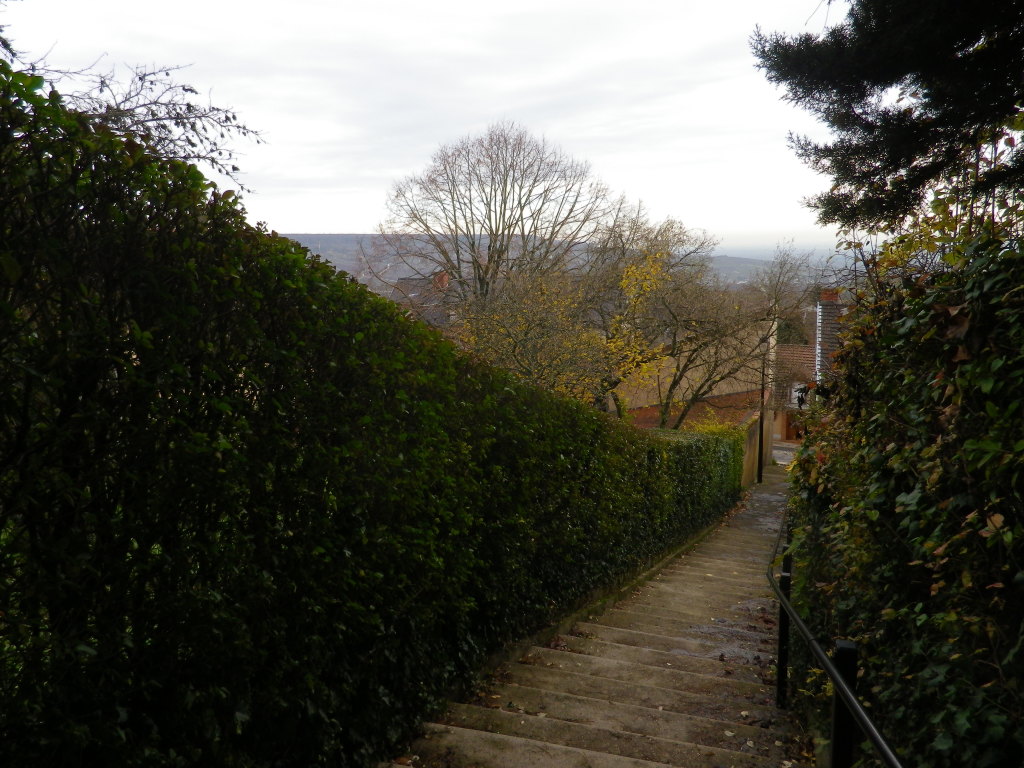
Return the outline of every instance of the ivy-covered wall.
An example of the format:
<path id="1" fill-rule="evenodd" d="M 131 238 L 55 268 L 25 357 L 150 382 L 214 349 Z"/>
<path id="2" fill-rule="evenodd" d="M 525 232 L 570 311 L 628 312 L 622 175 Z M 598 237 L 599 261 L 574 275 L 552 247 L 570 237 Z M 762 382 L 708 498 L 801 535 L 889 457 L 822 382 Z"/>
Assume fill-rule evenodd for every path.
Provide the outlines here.
<path id="1" fill-rule="evenodd" d="M 153 155 L 143 143 L 72 114 L 35 78 L 0 64 L 0 581 L 0 765 L 363 766 L 383 758 L 451 687 L 467 682 L 485 655 L 575 606 L 593 588 L 614 583 L 716 518 L 739 494 L 740 439 L 731 433 L 664 441 L 462 358 L 449 343 L 284 239 L 248 225 L 238 201 L 216 191 L 193 167 Z"/>
<path id="2" fill-rule="evenodd" d="M 911 766 L 1024 766 L 1024 648 L 1024 253 L 1014 241 L 987 237 L 964 243 L 946 257 L 949 269 L 887 286 L 854 313 L 846 325 L 832 390 L 798 458 L 795 473 L 797 598 L 821 639 L 850 638 L 860 644 L 864 670 L 858 688 L 882 728 Z"/>

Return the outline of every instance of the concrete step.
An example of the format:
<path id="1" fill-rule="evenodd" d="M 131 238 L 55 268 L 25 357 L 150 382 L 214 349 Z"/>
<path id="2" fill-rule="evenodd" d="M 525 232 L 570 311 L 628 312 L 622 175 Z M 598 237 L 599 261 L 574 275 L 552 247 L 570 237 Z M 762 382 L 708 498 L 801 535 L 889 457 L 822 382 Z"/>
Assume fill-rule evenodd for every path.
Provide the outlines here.
<path id="1" fill-rule="evenodd" d="M 760 610 L 761 606 L 754 604 L 727 600 L 719 601 L 703 600 L 692 605 L 682 606 L 676 601 L 654 594 L 621 602 L 601 616 L 605 616 L 612 612 L 630 612 L 636 614 L 649 614 L 652 619 L 657 618 L 688 624 L 731 625 L 749 632 L 773 635 L 777 619 L 769 606 L 766 610 Z"/>
<path id="2" fill-rule="evenodd" d="M 535 740 L 431 723 L 425 725 L 426 735 L 413 744 L 410 755 L 397 764 L 424 768 L 664 768 L 665 764 L 584 749 L 557 745 Z"/>
<path id="3" fill-rule="evenodd" d="M 726 546 L 756 548 L 759 553 L 766 555 L 774 545 L 778 534 L 777 530 L 768 531 L 760 530 L 744 530 L 744 527 L 749 525 L 751 521 L 737 519 L 734 525 L 720 528 L 697 547 L 701 552 L 712 546 Z"/>
<path id="4" fill-rule="evenodd" d="M 695 577 L 706 577 L 709 573 L 712 577 L 739 582 L 743 586 L 756 588 L 767 584 L 764 574 L 769 564 L 767 560 L 757 563 L 720 558 L 691 561 L 682 558 L 671 561 L 658 575 L 663 578 L 667 577 L 682 578 L 685 574 L 690 574 Z"/>
<path id="5" fill-rule="evenodd" d="M 639 592 L 639 596 L 647 596 L 658 595 L 660 600 L 675 601 L 682 605 L 732 605 L 745 600 L 755 599 L 770 600 L 770 594 L 769 589 L 751 589 L 743 593 L 739 591 L 713 587 L 701 588 L 696 586 L 689 588 L 683 583 L 674 583 L 664 580 L 648 582 Z"/>
<path id="6" fill-rule="evenodd" d="M 744 623 L 726 621 L 724 616 L 721 621 L 709 615 L 707 619 L 697 618 L 685 615 L 674 616 L 664 615 L 669 609 L 649 608 L 645 606 L 627 605 L 623 607 L 616 606 L 601 616 L 602 621 L 615 617 L 661 627 L 670 630 L 672 634 L 683 635 L 704 636 L 713 631 L 717 637 L 726 633 L 731 637 L 753 643 L 767 642 L 774 644 L 772 636 L 755 626 Z"/>
<path id="7" fill-rule="evenodd" d="M 764 598 L 752 598 L 722 602 L 718 606 L 688 602 L 680 602 L 674 596 L 652 590 L 633 595 L 615 604 L 615 608 L 626 610 L 645 610 L 669 617 L 676 617 L 680 620 L 716 622 L 724 618 L 734 622 L 747 622 L 753 625 L 750 630 L 766 632 L 774 630 L 776 609 L 772 602 Z"/>
<path id="8" fill-rule="evenodd" d="M 746 560 L 740 561 L 731 558 L 713 557 L 693 553 L 679 557 L 672 561 L 667 568 L 682 567 L 712 571 L 723 571 L 750 577 L 753 582 L 764 577 L 764 573 L 769 562 L 767 558 L 762 561 L 755 562 Z"/>
<path id="9" fill-rule="evenodd" d="M 733 606 L 714 609 L 697 607 L 686 610 L 679 610 L 659 601 L 648 599 L 631 599 L 615 605 L 615 609 L 650 615 L 682 622 L 713 624 L 717 626 L 728 626 L 759 634 L 772 637 L 778 620 L 766 610 L 762 611 L 753 610 L 741 602 Z"/>
<path id="10" fill-rule="evenodd" d="M 763 703 L 765 696 L 769 691 L 763 683 L 738 680 L 730 677 L 717 677 L 688 671 L 670 666 L 652 666 L 614 658 L 602 657 L 545 648 L 533 648 L 521 659 L 520 664 L 527 664 L 617 680 L 623 682 L 667 688 L 737 701 Z"/>
<path id="11" fill-rule="evenodd" d="M 727 678 L 753 683 L 763 682 L 756 668 L 746 665 L 731 664 L 717 658 L 701 657 L 669 651 L 657 650 L 647 647 L 611 642 L 590 637 L 566 635 L 556 637 L 549 646 L 573 652 L 662 668 L 671 668 L 717 678 Z"/>
<path id="12" fill-rule="evenodd" d="M 762 667 L 768 664 L 771 655 L 757 648 L 733 647 L 717 649 L 714 644 L 696 641 L 686 637 L 670 636 L 653 631 L 649 632 L 588 622 L 579 622 L 574 629 L 584 637 L 657 650 L 680 655 L 688 655 L 702 658 L 717 659 L 733 665 L 749 665 L 755 667 Z"/>
<path id="13" fill-rule="evenodd" d="M 770 557 L 767 551 L 770 545 L 764 544 L 746 546 L 741 544 L 735 544 L 712 541 L 701 547 L 700 553 L 704 556 L 710 558 L 736 562 L 741 564 L 754 565 L 762 564 L 766 565 Z"/>
<path id="14" fill-rule="evenodd" d="M 776 603 L 766 597 L 752 596 L 743 597 L 735 595 L 724 596 L 711 594 L 695 595 L 688 601 L 682 601 L 670 586 L 661 586 L 636 593 L 618 602 L 614 607 L 618 609 L 643 610 L 663 612 L 681 617 L 689 617 L 695 620 L 707 620 L 729 617 L 735 620 L 745 620 L 756 624 L 763 629 L 764 620 L 769 619 L 773 621 L 777 611 Z"/>
<path id="15" fill-rule="evenodd" d="M 741 572 L 732 568 L 727 564 L 716 564 L 710 567 L 703 567 L 697 564 L 689 564 L 682 560 L 676 560 L 669 564 L 660 574 L 663 578 L 680 579 L 687 579 L 694 583 L 702 585 L 711 584 L 719 584 L 748 589 L 757 582 L 759 578 L 764 579 L 764 569 L 746 569 Z"/>
<path id="16" fill-rule="evenodd" d="M 762 576 L 769 561 L 767 557 L 757 562 L 724 557 L 712 557 L 704 554 L 692 553 L 675 559 L 668 564 L 669 568 L 678 567 L 682 568 L 703 569 L 713 572 L 723 571 L 728 572 L 736 571 L 740 575 L 757 578 Z"/>
<path id="17" fill-rule="evenodd" d="M 740 722 L 728 722 L 657 709 L 509 684 L 499 684 L 490 689 L 482 701 L 483 705 L 515 712 L 573 722 L 613 730 L 749 753 L 775 758 L 784 757 L 786 744 L 775 732 L 745 722 L 741 711 Z"/>
<path id="18" fill-rule="evenodd" d="M 783 715 L 773 707 L 769 695 L 759 700 L 743 700 L 704 695 L 688 691 L 629 682 L 609 677 L 601 677 L 552 668 L 519 664 L 513 665 L 499 678 L 501 682 L 598 699 L 686 714 L 696 717 L 727 721 L 744 722 L 768 726 L 782 721 Z"/>
<path id="19" fill-rule="evenodd" d="M 659 601 L 667 604 L 675 602 L 675 609 L 684 611 L 693 609 L 703 603 L 735 605 L 753 600 L 760 600 L 765 606 L 774 605 L 767 590 L 746 587 L 745 591 L 729 585 L 721 584 L 716 585 L 695 583 L 691 581 L 669 577 L 649 582 L 622 599 L 639 599 L 656 597 Z"/>
<path id="20" fill-rule="evenodd" d="M 747 748 L 745 742 L 736 739 L 737 744 L 746 747 L 746 752 L 701 745 L 669 738 L 627 732 L 620 729 L 602 727 L 543 716 L 475 706 L 458 704 L 452 706 L 448 714 L 447 725 L 544 742 L 548 744 L 673 766 L 734 766 L 738 768 L 767 768 L 771 763 L 767 757 L 757 754 L 756 745 Z"/>
<path id="21" fill-rule="evenodd" d="M 774 642 L 770 635 L 756 634 L 724 625 L 689 623 L 670 620 L 644 614 L 612 609 L 589 623 L 659 635 L 674 638 L 696 655 L 715 656 L 723 653 L 727 655 L 755 652 L 770 655 L 774 652 Z"/>
<path id="22" fill-rule="evenodd" d="M 773 544 L 777 538 L 778 533 L 777 529 L 767 530 L 754 529 L 750 525 L 751 520 L 744 518 L 734 518 L 729 522 L 720 526 L 708 540 L 709 543 L 736 545 L 744 544 L 761 546 L 766 543 Z"/>
<path id="23" fill-rule="evenodd" d="M 642 632 L 649 634 L 656 634 L 671 637 L 686 645 L 682 645 L 695 655 L 710 656 L 715 656 L 716 645 L 714 641 L 708 638 L 700 637 L 694 632 L 688 630 L 678 631 L 672 627 L 668 627 L 660 623 L 655 619 L 648 621 L 622 611 L 609 611 L 587 623 Z"/>
<path id="24" fill-rule="evenodd" d="M 665 600 L 674 600 L 684 607 L 693 605 L 694 601 L 706 600 L 716 602 L 739 602 L 755 598 L 768 599 L 770 594 L 767 584 L 763 589 L 747 587 L 745 589 L 734 585 L 697 583 L 684 578 L 663 577 L 649 582 L 634 594 L 641 596 L 659 592 L 665 594 Z M 678 595 L 683 595 L 685 599 L 680 599 Z"/>
<path id="25" fill-rule="evenodd" d="M 577 623 L 574 629 L 585 637 L 600 639 L 630 645 L 634 645 L 681 654 L 710 658 L 716 657 L 713 644 L 687 637 L 673 636 L 655 631 L 648 631 L 602 622 L 599 616 L 589 621 Z"/>

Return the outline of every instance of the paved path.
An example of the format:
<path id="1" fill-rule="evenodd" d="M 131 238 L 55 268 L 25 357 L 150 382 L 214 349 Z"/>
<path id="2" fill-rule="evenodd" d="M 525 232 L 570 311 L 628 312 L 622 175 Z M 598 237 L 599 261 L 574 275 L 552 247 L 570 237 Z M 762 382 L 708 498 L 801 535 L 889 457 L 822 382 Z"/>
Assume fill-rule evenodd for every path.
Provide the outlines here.
<path id="1" fill-rule="evenodd" d="M 429 768 L 640 768 L 670 765 L 691 768 L 785 768 L 796 765 L 791 744 L 794 727 L 773 704 L 773 686 L 776 610 L 763 575 L 775 543 L 785 496 L 785 472 L 779 467 L 769 467 L 745 504 L 692 550 L 675 558 L 627 598 L 577 623 L 572 629 L 499 669 L 491 685 L 473 702 L 452 705 L 443 721 L 425 725 L 425 734 L 398 763 Z"/>

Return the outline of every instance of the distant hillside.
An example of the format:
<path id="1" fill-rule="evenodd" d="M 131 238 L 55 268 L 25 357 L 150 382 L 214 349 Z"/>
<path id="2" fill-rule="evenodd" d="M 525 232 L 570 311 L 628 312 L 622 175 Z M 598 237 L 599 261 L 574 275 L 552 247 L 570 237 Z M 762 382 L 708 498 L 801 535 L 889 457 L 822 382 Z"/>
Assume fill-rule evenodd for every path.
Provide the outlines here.
<path id="1" fill-rule="evenodd" d="M 337 268 L 347 272 L 360 281 L 368 284 L 372 282 L 372 277 L 363 258 L 371 253 L 379 235 L 373 234 L 359 234 L 301 233 L 285 235 L 327 260 Z M 748 282 L 756 270 L 765 266 L 774 254 L 774 246 L 761 249 L 751 248 L 733 249 L 730 255 L 713 255 L 712 264 L 724 280 L 734 283 Z"/>
<path id="2" fill-rule="evenodd" d="M 296 241 L 314 253 L 318 254 L 337 268 L 347 272 L 359 280 L 366 267 L 362 259 L 362 253 L 369 253 L 378 235 L 372 234 L 284 234 L 284 236 Z"/>
<path id="3" fill-rule="evenodd" d="M 711 260 L 712 266 L 727 283 L 742 283 L 749 282 L 757 270 L 766 267 L 772 256 L 772 252 L 767 252 L 764 257 L 731 256 L 715 254 Z"/>

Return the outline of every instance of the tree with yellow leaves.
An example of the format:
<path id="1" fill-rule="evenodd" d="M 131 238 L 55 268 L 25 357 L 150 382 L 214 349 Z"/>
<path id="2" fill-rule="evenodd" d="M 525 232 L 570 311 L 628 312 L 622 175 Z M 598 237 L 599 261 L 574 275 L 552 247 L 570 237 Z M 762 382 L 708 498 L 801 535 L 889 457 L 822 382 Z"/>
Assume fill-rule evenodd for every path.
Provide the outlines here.
<path id="1" fill-rule="evenodd" d="M 658 224 L 651 223 L 640 205 L 629 209 L 620 202 L 616 215 L 605 225 L 596 241 L 576 263 L 557 271 L 529 272 L 524 270 L 497 283 L 487 296 L 459 302 L 450 334 L 466 348 L 491 363 L 507 369 L 533 383 L 607 408 L 612 404 L 621 417 L 627 408 L 616 388 L 626 378 L 644 376 L 664 353 L 664 318 L 659 308 L 679 285 L 703 279 L 715 241 L 703 232 L 691 231 L 672 218 Z"/>
<path id="2" fill-rule="evenodd" d="M 709 258 L 717 242 L 704 231 L 688 229 L 676 219 L 667 218 L 661 223 L 651 223 L 641 205 L 631 210 L 622 206 L 592 251 L 583 282 L 593 326 L 604 342 L 613 362 L 606 372 L 597 403 L 607 408 L 609 399 L 621 417 L 627 407 L 618 386 L 627 379 L 643 379 L 654 373 L 654 363 L 663 357 L 666 330 L 664 309 L 670 298 L 687 286 L 699 285 L 709 274 Z"/>
<path id="3" fill-rule="evenodd" d="M 604 341 L 588 322 L 588 314 L 583 292 L 567 272 L 512 279 L 502 285 L 502 290 L 487 300 L 473 300 L 463 303 L 449 332 L 463 347 L 492 364 L 505 369 L 534 384 L 581 400 L 592 401 L 599 396 L 609 367 L 614 364 L 614 358 Z"/>

